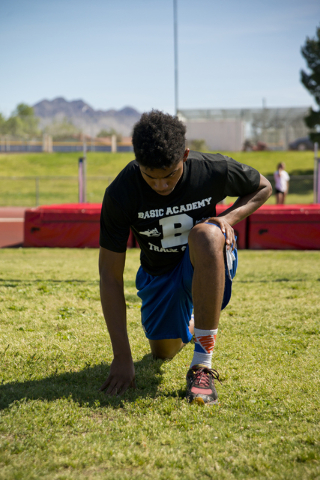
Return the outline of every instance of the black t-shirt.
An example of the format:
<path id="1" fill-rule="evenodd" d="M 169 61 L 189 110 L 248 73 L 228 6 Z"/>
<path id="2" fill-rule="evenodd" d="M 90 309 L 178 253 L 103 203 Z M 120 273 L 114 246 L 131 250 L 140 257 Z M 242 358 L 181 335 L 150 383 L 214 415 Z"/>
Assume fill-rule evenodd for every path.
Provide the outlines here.
<path id="1" fill-rule="evenodd" d="M 134 161 L 130 162 L 107 188 L 105 194 L 102 207 L 100 225 L 100 243 L 101 247 L 117 252 L 125 252 L 130 229 L 131 228 L 141 248 L 141 265 L 146 272 L 155 275 L 163 274 L 170 270 L 180 261 L 187 246 L 189 232 L 196 223 L 205 218 L 216 215 L 216 204 L 221 201 L 227 196 L 233 196 L 237 197 L 252 193 L 258 189 L 260 180 L 259 172 L 253 168 L 235 161 L 231 158 L 220 154 L 206 154 L 190 151 L 188 159 L 183 165 L 183 173 L 176 187 L 169 195 L 163 196 L 157 193 L 146 183 L 141 174 L 138 163 Z"/>

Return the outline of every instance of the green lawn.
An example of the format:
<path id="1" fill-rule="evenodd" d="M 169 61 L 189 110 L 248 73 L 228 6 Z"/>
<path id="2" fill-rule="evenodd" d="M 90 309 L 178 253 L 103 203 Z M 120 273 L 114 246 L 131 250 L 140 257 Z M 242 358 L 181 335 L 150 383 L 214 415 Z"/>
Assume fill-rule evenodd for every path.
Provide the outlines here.
<path id="1" fill-rule="evenodd" d="M 300 151 L 263 151 L 259 152 L 222 152 L 225 154 L 230 156 L 236 160 L 256 168 L 260 173 L 266 176 L 273 175 L 273 173 L 276 169 L 278 163 L 284 162 L 286 166 L 286 170 L 291 175 L 302 175 L 307 174 L 312 175 L 314 167 L 314 153 L 311 151 L 298 152 Z"/>
<path id="2" fill-rule="evenodd" d="M 78 169 L 78 159 L 82 154 L 78 152 L 71 153 L 36 153 L 12 154 L 0 153 L 0 176 L 4 176 L 17 175 L 22 176 L 35 175 L 77 175 Z M 298 151 L 263 151 L 261 152 L 222 152 L 238 161 L 252 166 L 257 169 L 264 175 L 272 175 L 276 168 L 278 162 L 285 162 L 287 171 L 291 174 L 313 174 L 314 160 L 313 152 L 309 151 L 300 152 Z M 134 159 L 134 153 L 113 153 L 87 152 L 87 174 L 95 176 L 101 175 L 106 176 L 116 176 L 125 165 L 130 161 Z"/>
<path id="3" fill-rule="evenodd" d="M 35 206 L 37 201 L 35 176 L 39 177 L 39 204 L 68 203 L 76 203 L 78 199 L 78 159 L 81 153 L 67 153 L 11 154 L 1 153 L 0 158 L 0 206 Z M 223 152 L 239 161 L 252 166 L 259 170 L 263 175 L 272 176 L 277 164 L 282 161 L 286 163 L 286 168 L 290 175 L 313 175 L 313 152 L 277 152 L 268 151 L 266 152 Z M 101 203 L 104 192 L 111 179 L 115 177 L 126 164 L 134 158 L 134 153 L 107 153 L 87 152 L 87 200 L 92 203 Z M 304 179 L 292 180 L 288 197 L 286 203 L 313 203 L 313 183 L 312 178 L 307 177 Z M 267 203 L 276 203 L 273 196 Z M 23 179 L 19 177 L 30 177 Z"/>
<path id="4" fill-rule="evenodd" d="M 185 375 L 192 356 L 193 346 L 188 344 L 172 362 L 152 361 L 140 323 L 140 301 L 135 294 L 134 277 L 139 261 L 139 250 L 128 250 L 125 278 L 125 292 L 128 309 L 128 326 L 137 376 L 137 389 L 129 391 L 123 398 L 109 398 L 98 390 L 107 376 L 112 356 L 111 346 L 101 312 L 97 271 L 98 249 L 5 249 L 0 251 L 0 367 L 1 375 L 0 398 L 0 479 L 144 479 L 161 480 L 170 479 L 313 479 L 320 478 L 320 375 L 319 371 L 320 323 L 320 297 L 319 251 L 239 251 L 239 270 L 235 279 L 231 303 L 222 314 L 213 363 L 220 373 L 224 385 L 217 385 L 220 405 L 212 407 L 189 406 L 185 400 Z"/>

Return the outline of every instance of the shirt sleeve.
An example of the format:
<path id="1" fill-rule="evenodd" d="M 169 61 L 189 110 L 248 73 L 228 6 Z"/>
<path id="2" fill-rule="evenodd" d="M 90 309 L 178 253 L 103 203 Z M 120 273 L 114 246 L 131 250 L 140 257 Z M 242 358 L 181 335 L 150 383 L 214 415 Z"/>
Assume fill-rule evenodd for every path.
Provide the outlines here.
<path id="1" fill-rule="evenodd" d="M 224 191 L 225 196 L 237 197 L 241 197 L 254 192 L 258 189 L 260 182 L 260 175 L 258 171 L 254 168 L 236 161 L 229 157 L 224 156 L 227 162 L 227 178 Z"/>
<path id="2" fill-rule="evenodd" d="M 121 208 L 109 195 L 107 191 L 106 192 L 103 201 L 100 219 L 100 246 L 112 251 L 122 253 L 126 251 L 128 238 L 130 231 L 130 222 Z"/>

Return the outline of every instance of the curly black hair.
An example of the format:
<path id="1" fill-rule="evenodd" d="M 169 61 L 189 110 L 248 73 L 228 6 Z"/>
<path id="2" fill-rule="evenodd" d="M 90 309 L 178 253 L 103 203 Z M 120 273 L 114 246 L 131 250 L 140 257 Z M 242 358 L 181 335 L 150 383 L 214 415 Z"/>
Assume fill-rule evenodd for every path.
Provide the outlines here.
<path id="1" fill-rule="evenodd" d="M 134 125 L 132 140 L 135 156 L 138 163 L 143 166 L 152 169 L 170 167 L 178 163 L 183 157 L 185 150 L 185 138 L 186 128 L 183 124 L 177 117 L 169 115 L 157 110 L 152 110 L 151 112 L 142 114 L 141 119 Z"/>

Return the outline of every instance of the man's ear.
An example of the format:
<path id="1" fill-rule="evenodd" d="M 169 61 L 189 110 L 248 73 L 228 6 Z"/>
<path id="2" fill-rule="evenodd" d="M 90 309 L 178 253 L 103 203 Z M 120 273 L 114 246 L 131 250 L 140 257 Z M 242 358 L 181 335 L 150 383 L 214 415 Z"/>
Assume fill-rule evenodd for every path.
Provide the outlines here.
<path id="1" fill-rule="evenodd" d="M 185 150 L 183 158 L 183 161 L 184 163 L 187 159 L 189 155 L 190 149 L 189 148 L 185 149 Z"/>

